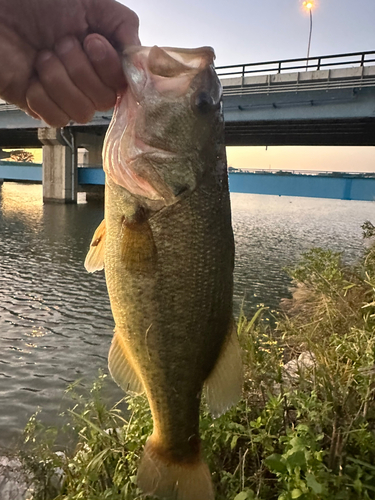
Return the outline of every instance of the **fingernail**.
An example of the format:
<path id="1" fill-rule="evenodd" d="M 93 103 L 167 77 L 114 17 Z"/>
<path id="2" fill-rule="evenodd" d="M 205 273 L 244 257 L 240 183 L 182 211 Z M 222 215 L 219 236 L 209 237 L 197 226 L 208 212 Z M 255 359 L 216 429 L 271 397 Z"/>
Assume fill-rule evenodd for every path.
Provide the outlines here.
<path id="1" fill-rule="evenodd" d="M 85 47 L 91 60 L 98 62 L 103 60 L 106 58 L 107 54 L 106 48 L 104 44 L 98 39 L 97 38 L 93 38 L 91 39 L 90 39 L 86 42 Z"/>
<path id="2" fill-rule="evenodd" d="M 75 39 L 72 37 L 66 37 L 57 43 L 56 48 L 57 53 L 61 54 L 62 55 L 66 54 L 72 50 L 75 46 Z"/>
<path id="3" fill-rule="evenodd" d="M 38 55 L 38 63 L 40 63 L 42 64 L 46 62 L 51 59 L 52 55 L 53 55 L 52 52 L 45 50 L 43 51 L 41 51 Z"/>
<path id="4" fill-rule="evenodd" d="M 33 119 L 40 120 L 41 120 L 40 116 L 28 109 L 29 110 L 26 110 L 24 109 L 25 114 L 33 118 Z"/>

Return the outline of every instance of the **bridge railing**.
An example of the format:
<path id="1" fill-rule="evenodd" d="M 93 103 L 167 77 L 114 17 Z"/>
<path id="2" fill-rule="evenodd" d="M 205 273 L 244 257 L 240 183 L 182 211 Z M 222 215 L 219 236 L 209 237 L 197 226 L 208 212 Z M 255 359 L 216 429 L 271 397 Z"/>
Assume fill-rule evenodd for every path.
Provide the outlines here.
<path id="1" fill-rule="evenodd" d="M 219 77 L 223 86 L 224 96 L 256 94 L 269 94 L 281 92 L 290 92 L 328 90 L 348 88 L 352 89 L 375 86 L 375 51 L 368 51 L 335 55 L 283 60 L 239 65 L 223 66 L 216 68 Z"/>
<path id="2" fill-rule="evenodd" d="M 313 169 L 315 170 L 297 169 L 256 169 L 246 168 L 240 169 L 229 167 L 228 169 L 230 174 L 234 174 L 238 173 L 245 174 L 264 174 L 287 175 L 302 175 L 315 176 L 338 177 L 346 177 L 371 178 L 375 178 L 375 173 L 367 171 L 332 171 Z"/>
<path id="3" fill-rule="evenodd" d="M 219 77 L 240 76 L 244 80 L 246 76 L 252 76 L 266 74 L 274 74 L 287 73 L 304 70 L 316 70 L 351 67 L 362 67 L 371 63 L 375 63 L 375 51 L 367 51 L 365 52 L 358 52 L 303 58 L 279 60 L 263 62 L 242 64 L 238 65 L 220 66 L 216 68 L 217 73 Z"/>

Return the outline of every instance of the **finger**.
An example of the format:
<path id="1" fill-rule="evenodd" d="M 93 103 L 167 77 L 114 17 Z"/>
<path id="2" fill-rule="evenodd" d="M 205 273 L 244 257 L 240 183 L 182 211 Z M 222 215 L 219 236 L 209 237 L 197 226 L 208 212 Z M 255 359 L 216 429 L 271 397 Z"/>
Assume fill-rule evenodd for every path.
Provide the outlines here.
<path id="1" fill-rule="evenodd" d="M 90 99 L 84 95 L 80 89 L 76 87 L 70 78 L 63 65 L 56 55 L 49 51 L 41 51 L 37 57 L 35 65 L 38 74 L 39 80 L 50 99 L 65 113 L 73 120 L 80 123 L 87 123 L 92 117 L 95 111 L 94 106 Z"/>
<path id="2" fill-rule="evenodd" d="M 131 45 L 140 45 L 138 34 L 139 22 L 138 16 L 130 9 L 118 2 L 109 0 L 105 1 L 101 0 L 91 0 L 91 6 L 87 11 L 87 15 L 86 19 L 93 33 L 100 33 L 105 37 L 121 52 L 125 47 Z"/>
<path id="3" fill-rule="evenodd" d="M 119 55 L 109 42 L 103 37 L 97 34 L 89 34 L 84 41 L 84 49 L 96 72 L 101 81 L 108 87 L 116 91 L 126 87 L 126 82 Z"/>
<path id="4" fill-rule="evenodd" d="M 81 92 L 91 100 L 96 110 L 104 111 L 114 106 L 116 99 L 116 92 L 104 84 L 99 78 L 87 56 L 83 50 L 81 45 L 75 37 L 70 36 L 64 38 L 57 43 L 55 49 L 56 53 L 63 64 L 67 73 L 72 81 Z"/>
<path id="5" fill-rule="evenodd" d="M 47 94 L 40 82 L 36 80 L 31 82 L 26 92 L 26 99 L 28 107 L 35 116 L 42 119 L 48 124 L 53 127 L 62 127 L 68 124 L 70 120 L 69 116 L 56 105 Z"/>

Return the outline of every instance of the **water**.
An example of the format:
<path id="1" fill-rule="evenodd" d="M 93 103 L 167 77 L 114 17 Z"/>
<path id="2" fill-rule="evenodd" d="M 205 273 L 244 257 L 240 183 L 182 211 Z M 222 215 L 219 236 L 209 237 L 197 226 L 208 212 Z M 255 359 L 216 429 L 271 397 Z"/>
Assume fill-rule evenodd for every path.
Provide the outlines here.
<path id="1" fill-rule="evenodd" d="M 83 204 L 73 205 L 42 205 L 42 186 L 6 183 L 1 187 L 0 237 L 0 446 L 12 446 L 32 413 L 40 406 L 43 410 L 43 419 L 48 423 L 53 423 L 61 407 L 65 389 L 69 383 L 80 379 L 82 384 L 88 384 L 96 377 L 99 368 L 106 369 L 108 351 L 114 326 L 110 310 L 103 273 L 88 274 L 82 266 L 93 232 L 102 219 L 104 211 L 100 205 Z M 289 280 L 281 268 L 295 263 L 301 252 L 317 246 L 339 250 L 345 249 L 345 259 L 354 261 L 363 249 L 360 226 L 366 219 L 375 220 L 375 203 L 364 202 L 238 194 L 232 194 L 233 223 L 236 243 L 235 309 L 238 313 L 245 296 L 244 308 L 250 313 L 260 302 L 275 308 L 282 297 L 288 296 Z M 114 399 L 123 395 L 111 381 L 108 388 Z"/>

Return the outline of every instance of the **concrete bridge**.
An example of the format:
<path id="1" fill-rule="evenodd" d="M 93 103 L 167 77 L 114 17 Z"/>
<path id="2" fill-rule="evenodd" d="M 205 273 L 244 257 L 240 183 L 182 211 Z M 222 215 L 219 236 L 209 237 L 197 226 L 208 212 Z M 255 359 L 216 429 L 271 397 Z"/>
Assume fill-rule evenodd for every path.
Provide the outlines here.
<path id="1" fill-rule="evenodd" d="M 311 58 L 257 63 L 217 68 L 224 90 L 223 106 L 226 125 L 226 145 L 338 145 L 342 146 L 353 145 L 375 145 L 375 51 Z"/>
<path id="2" fill-rule="evenodd" d="M 375 145 L 375 51 L 337 55 L 220 67 L 217 70 L 223 85 L 223 106 L 226 125 L 226 145 Z M 77 158 L 77 147 L 85 147 L 88 151 L 88 164 L 101 164 L 101 145 L 113 112 L 96 113 L 92 121 L 84 126 L 75 124 L 60 130 L 47 128 L 45 123 L 33 119 L 11 105 L 0 103 L 0 148 L 39 147 L 43 144 L 43 180 L 45 201 L 75 202 L 78 182 L 76 170 Z"/>

